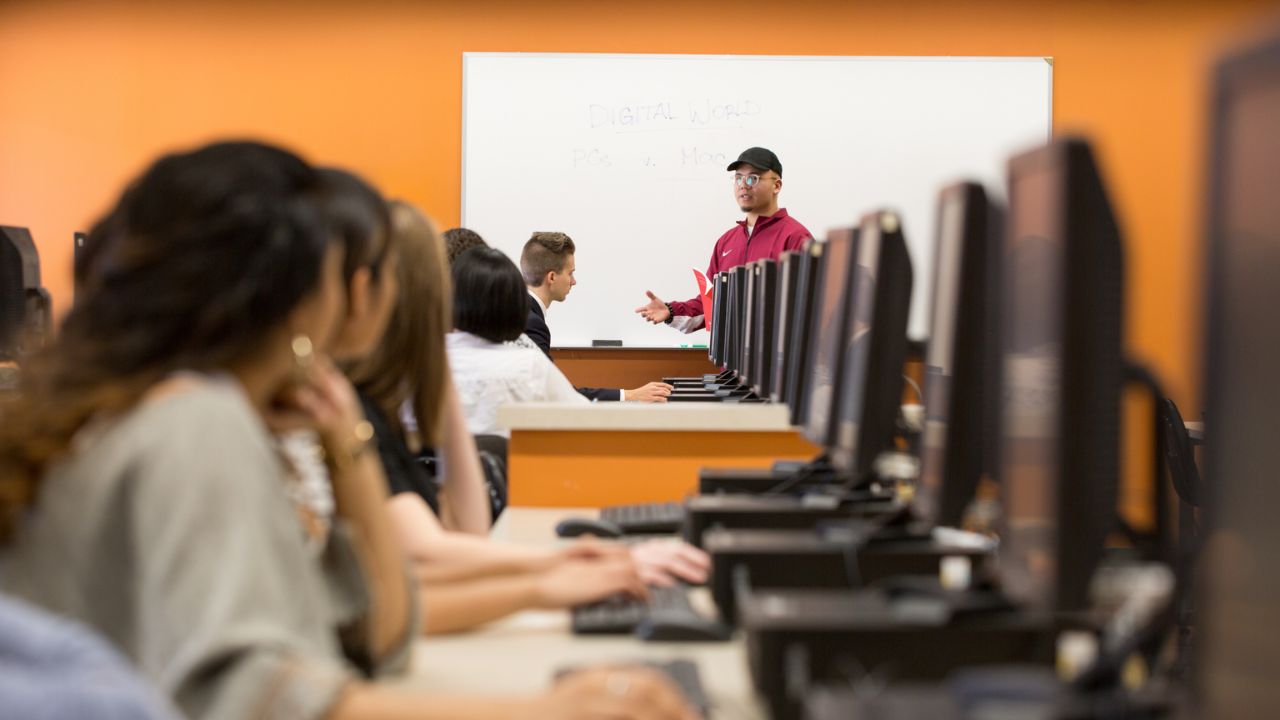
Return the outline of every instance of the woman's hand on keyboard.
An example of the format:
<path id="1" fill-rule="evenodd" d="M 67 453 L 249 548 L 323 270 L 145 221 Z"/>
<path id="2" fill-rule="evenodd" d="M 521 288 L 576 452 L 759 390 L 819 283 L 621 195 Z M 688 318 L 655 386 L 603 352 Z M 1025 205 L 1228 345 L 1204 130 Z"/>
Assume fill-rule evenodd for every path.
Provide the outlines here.
<path id="1" fill-rule="evenodd" d="M 616 558 L 566 561 L 540 574 L 535 583 L 535 606 L 546 608 L 565 608 L 597 601 L 619 594 L 624 594 L 647 600 L 649 593 L 629 555 Z"/>
<path id="2" fill-rule="evenodd" d="M 642 579 L 647 585 L 669 587 L 680 581 L 696 584 L 702 584 L 706 582 L 712 564 L 707 553 L 683 541 L 671 539 L 656 539 L 633 545 L 630 550 Z"/>
<path id="3" fill-rule="evenodd" d="M 697 720 L 700 716 L 687 703 L 674 683 L 662 673 L 648 668 L 614 667 L 589 669 L 572 673 L 559 680 L 548 694 L 533 701 L 527 720 L 594 720 L 605 718 L 612 720 Z"/>
<path id="4" fill-rule="evenodd" d="M 616 542 L 601 540 L 592 536 L 582 536 L 557 551 L 560 562 L 576 560 L 624 560 L 628 558 L 629 549 L 626 545 Z"/>

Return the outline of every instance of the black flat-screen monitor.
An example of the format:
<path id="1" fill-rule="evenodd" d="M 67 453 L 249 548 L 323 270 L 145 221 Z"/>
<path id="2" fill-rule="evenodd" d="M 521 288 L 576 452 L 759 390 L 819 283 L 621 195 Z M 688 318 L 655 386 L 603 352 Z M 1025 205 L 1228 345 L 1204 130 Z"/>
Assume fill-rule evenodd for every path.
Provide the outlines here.
<path id="1" fill-rule="evenodd" d="M 843 341 L 850 302 L 849 288 L 858 241 L 856 228 L 830 230 L 823 250 L 816 287 L 816 305 L 810 319 L 808 341 L 810 346 L 806 374 L 806 407 L 803 434 L 811 443 L 826 448 L 834 442 L 834 414 L 838 404 L 841 374 L 844 360 Z"/>
<path id="2" fill-rule="evenodd" d="M 891 211 L 878 211 L 865 215 L 860 224 L 851 284 L 852 290 L 844 326 L 835 330 L 842 356 L 840 380 L 837 384 L 838 405 L 834 413 L 835 439 L 829 455 L 833 468 L 852 479 L 851 485 L 870 478 L 875 458 L 893 446 L 896 420 L 901 402 L 903 370 L 906 353 L 906 333 L 913 276 L 899 215 Z"/>
<path id="3" fill-rule="evenodd" d="M 774 348 L 774 340 L 776 329 L 776 304 L 778 293 L 777 285 L 778 267 L 777 262 L 771 259 L 763 259 L 757 262 L 754 273 L 754 296 L 753 333 L 755 340 L 754 350 L 751 360 L 751 382 L 753 393 L 759 398 L 769 399 L 773 374 Z"/>
<path id="4" fill-rule="evenodd" d="M 740 322 L 739 318 L 742 308 L 741 293 L 741 285 L 732 269 L 724 270 L 724 285 L 728 289 L 724 295 L 724 304 L 726 308 L 724 312 L 724 369 L 729 370 L 733 373 L 737 373 L 737 334 Z"/>
<path id="5" fill-rule="evenodd" d="M 44 342 L 52 329 L 52 305 L 50 295 L 42 285 L 39 254 L 30 232 L 25 227 L 0 226 L 0 243 L 5 246 L 0 257 L 0 277 L 5 287 L 0 292 L 0 346 L 0 359 L 14 359 Z"/>
<path id="6" fill-rule="evenodd" d="M 769 399 L 775 403 L 786 403 L 786 367 L 790 354 L 788 350 L 788 335 L 792 321 L 791 316 L 795 309 L 801 256 L 799 252 L 789 251 L 782 254 L 778 261 L 774 316 L 775 322 L 773 342 Z"/>
<path id="7" fill-rule="evenodd" d="M 731 303 L 729 328 L 730 332 L 728 359 L 728 368 L 740 377 L 743 370 L 742 360 L 745 341 L 744 334 L 746 320 L 745 316 L 746 272 L 745 266 L 738 266 L 729 270 L 731 287 L 730 294 Z"/>
<path id="8" fill-rule="evenodd" d="M 988 198 L 982 184 L 965 182 L 946 187 L 939 195 L 928 340 L 924 358 L 924 430 L 922 435 L 920 477 L 912 506 L 916 516 L 931 525 L 958 526 L 984 472 L 991 473 L 998 422 L 996 380 L 998 349 L 996 325 L 999 279 L 997 263 L 1003 225 L 1003 210 Z"/>
<path id="9" fill-rule="evenodd" d="M 806 242 L 800 258 L 800 267 L 795 299 L 796 303 L 787 335 L 785 390 L 785 397 L 790 411 L 790 421 L 793 426 L 800 426 L 807 415 L 807 410 L 810 333 L 813 312 L 817 302 L 817 279 L 822 263 L 824 243 L 813 238 Z"/>
<path id="10" fill-rule="evenodd" d="M 754 332 L 755 298 L 756 289 L 755 276 L 756 262 L 752 262 L 745 265 L 745 276 L 743 281 L 744 293 L 742 306 L 743 310 L 742 335 L 743 341 L 741 355 L 739 361 L 739 378 L 748 387 L 754 380 L 754 371 L 752 360 L 754 356 L 757 339 Z"/>
<path id="11" fill-rule="evenodd" d="M 709 356 L 712 363 L 717 366 L 723 368 L 725 364 L 725 342 L 726 334 L 725 325 L 727 321 L 728 302 L 727 297 L 728 273 L 722 272 L 714 275 L 710 281 L 713 286 L 713 297 L 712 320 L 709 344 Z"/>
<path id="12" fill-rule="evenodd" d="M 1116 529 L 1123 261 L 1119 230 L 1088 144 L 1067 138 L 1011 159 L 1009 166 L 1009 212 L 1000 263 L 1004 280 L 1000 333 L 1002 397 L 999 478 L 1002 490 L 1000 581 L 1007 596 L 1026 607 L 1052 612 L 1072 612 L 1087 608 L 1090 579 L 1102 555 L 1107 535 Z"/>
<path id="13" fill-rule="evenodd" d="M 1280 326 L 1273 315 L 1280 306 L 1280 207 L 1277 197 L 1280 174 L 1280 37 L 1226 58 L 1216 69 L 1212 102 L 1210 187 L 1207 229 L 1208 261 L 1206 347 L 1204 486 L 1208 497 L 1205 518 L 1207 537 L 1198 574 L 1199 655 L 1194 673 L 1202 718 L 1260 717 L 1280 709 L 1280 685 L 1275 678 L 1280 659 L 1280 645 L 1266 638 L 1280 620 L 1280 539 L 1277 420 L 1280 409 Z"/>

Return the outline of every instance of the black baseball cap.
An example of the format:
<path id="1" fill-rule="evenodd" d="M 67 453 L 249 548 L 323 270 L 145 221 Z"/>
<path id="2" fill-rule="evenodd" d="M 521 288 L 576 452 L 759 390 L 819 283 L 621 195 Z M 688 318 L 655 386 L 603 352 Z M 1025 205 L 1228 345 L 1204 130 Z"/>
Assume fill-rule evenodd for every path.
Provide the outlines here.
<path id="1" fill-rule="evenodd" d="M 776 155 L 768 149 L 760 147 L 751 147 L 741 153 L 737 160 L 729 165 L 725 170 L 732 171 L 741 164 L 746 163 L 760 170 L 773 170 L 780 178 L 782 174 L 782 166 Z"/>

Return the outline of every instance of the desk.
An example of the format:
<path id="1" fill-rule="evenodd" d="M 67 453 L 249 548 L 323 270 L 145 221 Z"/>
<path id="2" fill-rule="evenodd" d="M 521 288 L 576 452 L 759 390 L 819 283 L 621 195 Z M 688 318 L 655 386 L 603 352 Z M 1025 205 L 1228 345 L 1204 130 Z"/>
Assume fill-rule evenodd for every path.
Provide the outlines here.
<path id="1" fill-rule="evenodd" d="M 590 404 L 526 403 L 499 407 L 498 423 L 511 429 L 508 470 L 511 504 L 528 507 L 601 507 L 606 505 L 679 500 L 696 491 L 698 471 L 704 467 L 764 468 L 781 459 L 808 460 L 820 451 L 789 425 L 786 406 L 765 404 L 674 403 L 657 405 L 634 403 L 596 403 Z"/>
<path id="2" fill-rule="evenodd" d="M 487 695 L 536 693 L 548 687 L 557 670 L 567 667 L 616 661 L 688 658 L 697 662 L 703 685 L 715 708 L 712 717 L 725 720 L 762 720 L 767 717 L 763 704 L 756 699 L 747 670 L 744 641 L 740 635 L 728 643 L 645 643 L 629 636 L 580 637 L 570 634 L 567 611 L 526 611 L 467 634 L 429 637 L 418 641 L 410 674 L 392 683 L 439 693 Z M 593 509 L 539 508 L 509 508 L 494 528 L 494 538 L 529 544 L 555 544 L 554 523 L 569 515 L 593 514 Z M 698 590 L 695 602 L 709 606 L 711 600 L 706 590 Z"/>

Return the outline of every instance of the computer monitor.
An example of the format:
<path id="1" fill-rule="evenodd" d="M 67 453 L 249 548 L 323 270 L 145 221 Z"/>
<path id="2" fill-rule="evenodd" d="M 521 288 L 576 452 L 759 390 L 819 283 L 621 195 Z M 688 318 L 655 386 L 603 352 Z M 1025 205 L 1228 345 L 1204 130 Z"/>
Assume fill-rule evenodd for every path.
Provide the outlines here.
<path id="1" fill-rule="evenodd" d="M 983 473 L 991 471 L 998 425 L 996 372 L 999 348 L 996 331 L 999 278 L 997 264 L 1003 226 L 1003 210 L 988 198 L 982 185 L 968 182 L 949 186 L 939 194 L 928 342 L 925 350 L 923 395 L 925 419 L 921 445 L 921 469 L 912 508 L 919 519 L 930 524 L 958 527 Z"/>
<path id="2" fill-rule="evenodd" d="M 736 372 L 737 368 L 737 330 L 742 303 L 739 299 L 740 286 L 732 269 L 724 270 L 724 286 L 726 290 L 724 294 L 724 346 L 724 369 Z"/>
<path id="3" fill-rule="evenodd" d="M 788 337 L 791 321 L 790 317 L 796 306 L 795 297 L 799 277 L 800 253 L 793 251 L 783 252 L 778 261 L 774 316 L 775 320 L 773 342 L 769 399 L 775 403 L 787 403 L 785 386 L 787 358 L 793 353 L 788 353 Z"/>
<path id="4" fill-rule="evenodd" d="M 1071 612 L 1087 607 L 1089 582 L 1102 554 L 1106 536 L 1116 528 L 1123 263 L 1118 227 L 1088 144 L 1068 138 L 1016 157 L 1009 162 L 1009 211 L 1000 264 L 1004 280 L 1000 329 L 1002 398 L 999 472 L 1003 509 L 1000 568 L 1001 585 L 1008 597 L 1021 605 L 1050 612 Z"/>
<path id="5" fill-rule="evenodd" d="M 756 262 L 752 262 L 745 265 L 745 275 L 743 283 L 744 288 L 742 333 L 743 341 L 739 365 L 740 370 L 739 377 L 744 384 L 749 386 L 754 379 L 753 359 L 757 340 L 754 333 L 755 299 L 756 288 L 755 275 Z"/>
<path id="6" fill-rule="evenodd" d="M 833 418 L 840 394 L 840 382 L 844 360 L 843 341 L 851 295 L 848 291 L 858 242 L 856 228 L 830 230 L 823 250 L 817 280 L 816 305 L 810 319 L 808 336 L 809 352 L 807 367 L 806 407 L 803 434 L 810 442 L 823 447 L 830 447 L 834 439 L 835 424 Z"/>
<path id="7" fill-rule="evenodd" d="M 23 259 L 18 248 L 8 241 L 7 236 L 0 238 L 0 361 L 14 360 L 18 355 L 18 346 L 23 330 L 25 314 L 25 296 L 23 284 Z"/>
<path id="8" fill-rule="evenodd" d="M 1206 341 L 1205 487 L 1208 493 L 1205 521 L 1207 535 L 1198 577 L 1199 652 L 1194 673 L 1201 718 L 1250 717 L 1280 706 L 1280 687 L 1275 678 L 1280 649 L 1265 637 L 1280 620 L 1280 569 L 1274 561 L 1280 551 L 1280 484 L 1275 480 L 1280 461 L 1275 430 L 1280 404 L 1280 328 L 1273 315 L 1280 302 L 1280 206 L 1274 196 L 1280 180 L 1280 37 L 1227 58 L 1217 66 L 1212 100 L 1210 189 L 1207 226 L 1208 264 Z"/>
<path id="9" fill-rule="evenodd" d="M 50 296 L 41 284 L 39 255 L 29 231 L 23 227 L 0 226 L 0 243 L 6 247 L 0 261 L 4 263 L 3 278 L 6 290 L 2 292 L 5 305 L 0 310 L 0 355 L 7 359 L 14 359 L 32 348 L 27 343 L 41 343 L 52 330 L 52 305 Z M 18 302 L 18 292 L 22 298 Z"/>
<path id="10" fill-rule="evenodd" d="M 745 340 L 743 333 L 745 320 L 746 267 L 738 266 L 729 270 L 730 278 L 730 294 L 731 306 L 729 310 L 729 333 L 728 368 L 740 376 L 743 369 L 741 362 Z"/>
<path id="11" fill-rule="evenodd" d="M 825 243 L 810 238 L 806 243 L 801 254 L 798 286 L 795 295 L 795 306 L 787 335 L 785 394 L 790 413 L 790 423 L 794 426 L 802 425 L 807 413 L 810 326 L 817 296 L 816 287 Z"/>
<path id="12" fill-rule="evenodd" d="M 851 283 L 852 290 L 844 325 L 835 330 L 838 350 L 843 357 L 837 389 L 838 406 L 834 410 L 835 437 L 829 456 L 833 468 L 857 481 L 870 478 L 875 458 L 893 446 L 896 420 L 901 402 L 903 365 L 906 357 L 906 335 L 913 275 L 899 216 L 890 210 L 868 213 L 860 223 Z"/>
<path id="13" fill-rule="evenodd" d="M 728 305 L 726 297 L 728 274 L 721 272 L 714 275 L 710 280 L 713 287 L 713 304 L 711 317 L 712 321 L 708 346 L 710 359 L 713 364 L 723 368 L 725 355 L 725 340 L 726 334 L 725 327 Z"/>
<path id="14" fill-rule="evenodd" d="M 755 395 L 761 398 L 769 398 L 773 374 L 774 348 L 774 338 L 776 330 L 776 314 L 778 263 L 771 259 L 763 259 L 757 262 L 754 275 L 754 304 L 753 327 L 755 340 L 755 350 L 751 359 L 752 366 L 751 379 L 752 388 Z"/>

